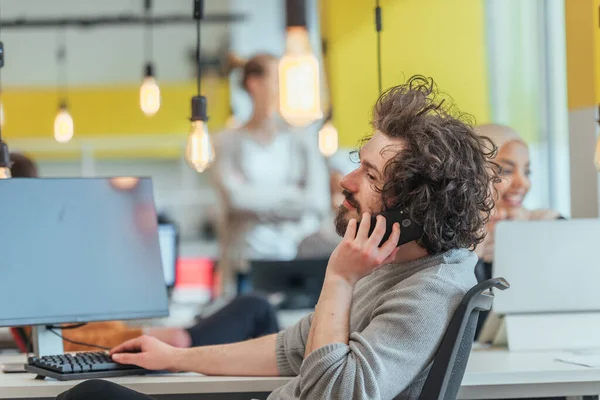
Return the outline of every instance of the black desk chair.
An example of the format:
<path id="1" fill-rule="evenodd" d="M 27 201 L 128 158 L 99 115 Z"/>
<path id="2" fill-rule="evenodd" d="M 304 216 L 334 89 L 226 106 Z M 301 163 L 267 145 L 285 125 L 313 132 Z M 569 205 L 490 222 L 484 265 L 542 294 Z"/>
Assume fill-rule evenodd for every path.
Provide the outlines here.
<path id="1" fill-rule="evenodd" d="M 477 284 L 467 292 L 456 310 L 439 347 L 436 355 L 420 396 L 419 400 L 456 400 L 466 368 L 472 345 L 480 311 L 487 311 L 491 309 L 494 296 L 490 290 L 493 286 L 503 291 L 511 286 L 504 278 L 494 278 Z"/>

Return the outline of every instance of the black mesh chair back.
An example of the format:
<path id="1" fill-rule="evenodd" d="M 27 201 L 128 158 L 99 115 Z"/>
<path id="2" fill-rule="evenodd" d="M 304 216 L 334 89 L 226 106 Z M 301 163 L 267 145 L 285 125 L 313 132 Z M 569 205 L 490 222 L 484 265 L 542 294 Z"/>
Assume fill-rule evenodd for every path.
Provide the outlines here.
<path id="1" fill-rule="evenodd" d="M 419 399 L 424 400 L 455 400 L 461 385 L 471 350 L 480 311 L 490 311 L 494 296 L 490 289 L 494 287 L 503 291 L 510 287 L 509 283 L 503 278 L 492 278 L 476 285 L 467 292 L 456 310 L 439 347 Z"/>

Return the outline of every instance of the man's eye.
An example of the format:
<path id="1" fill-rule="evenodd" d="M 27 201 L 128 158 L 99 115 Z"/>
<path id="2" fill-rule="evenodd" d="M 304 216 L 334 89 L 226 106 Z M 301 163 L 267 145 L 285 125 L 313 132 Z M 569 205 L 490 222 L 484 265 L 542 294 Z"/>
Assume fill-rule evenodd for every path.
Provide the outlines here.
<path id="1" fill-rule="evenodd" d="M 367 174 L 368 179 L 371 180 L 375 180 L 376 178 L 371 174 Z"/>

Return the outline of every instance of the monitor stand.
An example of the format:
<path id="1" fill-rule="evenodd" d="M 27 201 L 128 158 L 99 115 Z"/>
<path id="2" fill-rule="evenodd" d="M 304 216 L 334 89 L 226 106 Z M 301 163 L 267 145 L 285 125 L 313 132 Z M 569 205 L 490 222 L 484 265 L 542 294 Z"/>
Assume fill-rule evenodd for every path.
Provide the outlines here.
<path id="1" fill-rule="evenodd" d="M 58 355 L 63 354 L 64 350 L 63 343 L 63 339 L 60 337 L 61 333 L 61 329 L 53 328 L 51 332 L 45 325 L 39 325 L 32 328 L 32 337 L 34 353 L 36 357 L 40 357 L 50 355 Z"/>

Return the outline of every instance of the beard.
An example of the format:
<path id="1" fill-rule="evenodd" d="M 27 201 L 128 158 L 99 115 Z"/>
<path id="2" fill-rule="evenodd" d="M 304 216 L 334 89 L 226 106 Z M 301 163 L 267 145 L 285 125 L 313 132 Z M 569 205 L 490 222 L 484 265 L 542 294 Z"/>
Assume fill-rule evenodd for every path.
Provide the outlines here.
<path id="1" fill-rule="evenodd" d="M 349 221 L 348 215 L 350 211 L 342 205 L 337 208 L 338 209 L 334 219 L 334 223 L 336 232 L 340 237 L 344 237 Z"/>
<path id="2" fill-rule="evenodd" d="M 343 204 L 338 207 L 338 209 L 334 219 L 334 223 L 336 232 L 340 237 L 344 237 L 350 218 L 350 211 Z M 343 193 L 346 201 L 355 207 L 358 218 L 360 218 L 361 213 L 361 209 L 360 205 L 354 198 L 350 192 L 344 190 Z"/>

